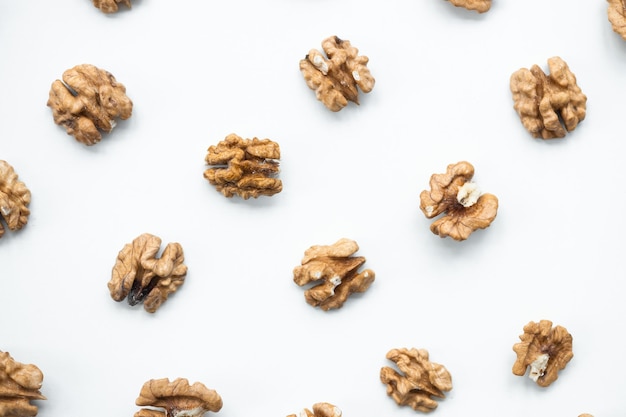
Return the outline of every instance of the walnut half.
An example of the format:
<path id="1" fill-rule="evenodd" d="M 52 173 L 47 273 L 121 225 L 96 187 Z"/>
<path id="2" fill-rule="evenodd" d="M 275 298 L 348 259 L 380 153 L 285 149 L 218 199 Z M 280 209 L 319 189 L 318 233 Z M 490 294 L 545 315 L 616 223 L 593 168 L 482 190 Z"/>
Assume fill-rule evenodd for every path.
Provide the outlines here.
<path id="1" fill-rule="evenodd" d="M 517 359 L 513 366 L 513 374 L 523 377 L 530 366 L 529 377 L 539 385 L 543 387 L 547 387 L 558 378 L 557 372 L 564 368 L 573 357 L 572 346 L 573 338 L 563 326 L 552 327 L 552 322 L 548 320 L 542 320 L 538 323 L 530 321 L 523 329 L 524 333 L 519 336 L 521 342 L 514 344 L 513 349 L 517 355 Z"/>
<path id="2" fill-rule="evenodd" d="M 466 9 L 475 11 L 479 13 L 483 13 L 488 11 L 491 6 L 491 0 L 449 0 L 454 6 L 458 7 L 462 7 Z"/>
<path id="3" fill-rule="evenodd" d="M 223 403 L 221 398 L 216 391 L 208 388 L 203 384 L 197 381 L 191 386 L 186 378 L 178 378 L 171 382 L 166 378 L 153 380 L 148 381 L 144 384 L 136 401 L 136 406 L 148 406 L 162 408 L 165 410 L 159 410 L 148 408 L 144 408 L 135 413 L 134 417 L 200 417 L 209 412 L 218 412 L 222 407 Z"/>
<path id="4" fill-rule="evenodd" d="M 12 166 L 4 160 L 0 160 L 0 219 L 4 218 L 8 228 L 13 231 L 21 229 L 26 225 L 30 212 L 28 206 L 31 200 L 31 196 L 30 192 L 24 183 L 20 181 Z M 4 235 L 5 229 L 0 221 L 0 238 Z"/>
<path id="5" fill-rule="evenodd" d="M 46 398 L 41 394 L 40 389 L 42 385 L 43 378 L 43 374 L 39 368 L 32 364 L 23 364 L 16 361 L 11 357 L 9 353 L 0 351 L 0 416 L 5 417 L 27 417 L 36 416 L 38 411 L 38 407 L 30 403 L 31 400 L 45 400 Z"/>
<path id="6" fill-rule="evenodd" d="M 131 305 L 135 305 L 143 301 L 145 310 L 153 313 L 165 302 L 170 294 L 174 292 L 183 284 L 187 271 L 187 267 L 184 263 L 184 257 L 182 246 L 178 243 L 168 243 L 160 258 L 156 258 L 161 244 L 161 238 L 145 233 L 134 239 L 132 243 L 126 245 L 119 253 L 112 271 L 112 276 L 108 284 L 111 297 L 118 302 L 128 297 L 127 301 Z"/>
<path id="7" fill-rule="evenodd" d="M 117 3 L 122 3 L 126 5 L 130 10 L 131 4 L 130 0 L 92 0 L 94 6 L 101 10 L 102 12 L 107 13 L 113 13 L 117 12 L 119 8 Z"/>
<path id="8" fill-rule="evenodd" d="M 402 406 L 407 405 L 417 411 L 430 412 L 437 408 L 438 402 L 431 397 L 445 398 L 444 392 L 450 391 L 452 387 L 451 375 L 444 366 L 430 361 L 428 351 L 424 349 L 409 349 L 404 348 L 390 350 L 385 357 L 394 362 L 403 374 L 399 373 L 394 369 L 389 367 L 382 367 L 380 373 L 380 380 L 387 385 L 387 394 L 393 398 L 397 404 Z"/>
<path id="9" fill-rule="evenodd" d="M 608 19 L 612 26 L 614 32 L 618 33 L 622 38 L 626 40 L 626 0 L 608 0 Z"/>
<path id="10" fill-rule="evenodd" d="M 313 404 L 312 411 L 306 408 L 301 411 L 299 415 L 293 414 L 288 415 L 287 417 L 342 417 L 342 411 L 336 406 L 332 404 L 324 402 Z"/>

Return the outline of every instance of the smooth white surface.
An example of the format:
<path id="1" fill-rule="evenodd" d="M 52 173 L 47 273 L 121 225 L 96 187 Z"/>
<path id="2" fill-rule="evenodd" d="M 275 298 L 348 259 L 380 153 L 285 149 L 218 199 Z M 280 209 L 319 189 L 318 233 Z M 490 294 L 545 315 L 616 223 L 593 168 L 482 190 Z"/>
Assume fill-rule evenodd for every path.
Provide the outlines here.
<path id="1" fill-rule="evenodd" d="M 344 416 L 414 416 L 413 409 L 399 407 L 387 396 L 378 376 L 388 350 L 399 347 L 424 348 L 452 373 L 454 388 L 434 413 L 444 416 L 577 416 L 585 411 L 599 417 L 626 416 L 626 379 L 623 237 L 626 230 L 624 99 L 626 84 L 626 42 L 611 30 L 604 1 L 495 0 L 490 11 L 481 15 L 440 0 L 398 1 L 314 0 L 177 1 L 133 0 L 133 8 L 107 17 L 87 1 L 0 1 L 0 158 L 11 163 L 33 194 L 29 224 L 18 233 L 8 231 L 0 241 L 0 347 L 20 362 L 37 364 L 45 374 L 42 392 L 49 400 L 37 402 L 40 416 L 132 416 L 141 385 L 148 379 L 185 377 L 217 390 L 224 400 L 221 416 L 285 416 L 324 400 L 341 407 Z M 68 68 L 87 62 L 112 72 L 134 102 L 133 116 L 95 146 L 86 148 L 54 123 L 46 104 L 50 84 Z M 555 54 L 567 61 L 588 99 L 587 118 L 565 139 L 545 142 L 531 138 L 513 110 L 508 78 L 518 68 L 545 64 Z M 106 286 L 119 249 L 144 231 L 183 245 L 189 271 L 185 285 L 154 314 L 111 300 Z M 461 243 L 435 236 L 419 208 L 419 193 L 428 186 L 429 176 L 462 159 L 472 162 L 480 189 L 498 196 L 501 206 L 493 225 Z M 258 200 L 225 199 L 203 179 L 205 150 L 232 132 L 245 137 L 269 138 L 281 144 L 283 193 Z M 325 313 L 304 303 L 303 290 L 292 282 L 292 271 L 310 245 L 332 243 L 343 236 L 357 241 L 377 279 L 367 293 L 352 297 L 340 310 Z M 376 84 L 372 92 L 338 113 L 329 112 L 304 84 L 297 62 L 331 34 L 347 39 L 369 58 Z M 527 322 L 543 319 L 565 326 L 574 337 L 574 357 L 555 383 L 546 389 L 510 372 L 516 357 L 512 349 Z"/>

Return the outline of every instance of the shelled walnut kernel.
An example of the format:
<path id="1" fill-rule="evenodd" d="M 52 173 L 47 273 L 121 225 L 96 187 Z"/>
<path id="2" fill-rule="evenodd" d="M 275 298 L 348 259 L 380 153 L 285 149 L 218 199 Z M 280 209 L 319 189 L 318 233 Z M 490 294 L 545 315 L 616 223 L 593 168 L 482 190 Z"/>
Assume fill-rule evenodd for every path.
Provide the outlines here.
<path id="1" fill-rule="evenodd" d="M 548 320 L 542 320 L 538 323 L 530 322 L 523 328 L 524 333 L 519 336 L 521 342 L 514 344 L 513 349 L 517 355 L 517 359 L 513 366 L 513 374 L 523 377 L 530 366 L 529 377 L 539 385 L 543 387 L 547 387 L 558 378 L 557 372 L 562 370 L 573 357 L 572 346 L 573 338 L 563 326 L 552 327 L 552 322 Z"/>
<path id="2" fill-rule="evenodd" d="M 86 145 L 94 145 L 102 139 L 101 131 L 109 133 L 115 127 L 117 118 L 125 120 L 131 116 L 133 103 L 126 95 L 126 89 L 124 85 L 116 81 L 115 77 L 108 72 L 89 64 L 82 64 L 65 71 L 61 80 L 55 80 L 52 84 L 47 104 L 52 110 L 55 123 L 64 127 L 68 135 L 73 135 L 76 140 Z"/>
<path id="3" fill-rule="evenodd" d="M 608 19 L 612 26 L 614 32 L 618 33 L 622 38 L 626 40 L 626 0 L 608 0 Z"/>
<path id="4" fill-rule="evenodd" d="M 444 216 L 432 223 L 430 228 L 432 232 L 443 238 L 449 236 L 458 241 L 466 240 L 474 230 L 488 228 L 497 215 L 498 198 L 491 194 L 482 194 L 474 182 L 470 182 L 474 174 L 474 167 L 468 162 L 463 161 L 448 165 L 446 173 L 442 174 L 433 174 L 430 179 L 430 191 L 425 190 L 420 193 L 420 208 L 426 217 L 431 219 L 445 212 Z"/>
<path id="5" fill-rule="evenodd" d="M 126 5 L 130 10 L 131 4 L 130 0 L 92 0 L 95 7 L 99 8 L 102 12 L 107 13 L 114 13 L 118 11 L 118 3 L 122 3 Z"/>
<path id="6" fill-rule="evenodd" d="M 111 297 L 118 302 L 128 297 L 127 302 L 132 306 L 144 301 L 144 310 L 153 313 L 165 302 L 170 294 L 174 292 L 183 284 L 187 271 L 187 267 L 184 263 L 184 257 L 182 247 L 179 243 L 168 243 L 163 251 L 161 257 L 157 258 L 161 243 L 161 238 L 145 233 L 134 239 L 132 243 L 126 245 L 119 253 L 112 271 L 112 277 L 108 284 Z"/>
<path id="7" fill-rule="evenodd" d="M 30 192 L 24 183 L 18 179 L 18 175 L 15 172 L 13 167 L 6 161 L 0 159 L 0 219 L 4 219 L 9 229 L 13 231 L 22 229 L 27 224 L 30 213 L 28 206 L 31 200 L 31 196 Z M 5 229 L 0 221 L 0 238 L 4 235 Z"/>
<path id="8" fill-rule="evenodd" d="M 341 308 L 349 296 L 354 293 L 361 293 L 366 291 L 375 279 L 375 274 L 370 268 L 358 273 L 358 268 L 366 262 L 366 258 L 353 256 L 359 248 L 356 242 L 350 239 L 342 238 L 332 245 L 315 245 L 306 250 L 300 265 L 293 269 L 293 280 L 297 285 L 303 286 L 314 282 L 314 286 L 305 291 L 305 299 L 307 303 L 315 307 L 319 306 L 324 311 Z"/>
<path id="9" fill-rule="evenodd" d="M 0 351 L 0 416 L 7 417 L 29 417 L 36 416 L 38 412 L 38 407 L 30 403 L 31 400 L 45 400 L 46 398 L 41 394 L 40 389 L 42 385 L 43 378 L 43 374 L 39 368 L 32 364 L 23 364 L 16 361 L 11 357 L 9 353 Z"/>
<path id="10" fill-rule="evenodd" d="M 487 12 L 491 6 L 491 0 L 449 0 L 453 5 L 457 7 L 461 7 L 481 13 Z"/>
<path id="11" fill-rule="evenodd" d="M 539 66 L 533 65 L 530 69 L 522 68 L 512 74 L 510 78 L 510 87 L 514 102 L 514 108 L 518 114 L 525 128 L 530 132 L 533 137 L 542 139 L 563 138 L 567 132 L 573 131 L 586 115 L 586 104 L 587 98 L 578 86 L 575 75 L 571 72 L 567 64 L 559 57 L 548 58 L 549 76 L 544 73 Z"/>
<path id="12" fill-rule="evenodd" d="M 358 49 L 352 46 L 349 41 L 340 39 L 336 36 L 332 36 L 325 39 L 322 43 L 322 47 L 328 58 L 313 48 L 300 62 L 300 69 L 309 88 L 316 92 L 316 97 L 330 110 L 336 112 L 345 107 L 349 100 L 359 105 L 358 94 L 358 89 L 365 93 L 370 93 L 376 83 L 367 66 L 369 60 L 368 56 L 358 55 Z"/>
<path id="13" fill-rule="evenodd" d="M 204 172 L 204 177 L 224 195 L 229 198 L 238 195 L 244 199 L 255 198 L 262 195 L 271 196 L 282 191 L 282 181 L 275 177 L 279 171 L 280 148 L 278 144 L 268 139 L 243 139 L 235 134 L 230 134 L 222 141 L 209 147 L 204 161 L 211 167 Z"/>
<path id="14" fill-rule="evenodd" d="M 428 350 L 411 348 L 391 349 L 385 357 L 394 362 L 403 374 L 399 373 L 394 369 L 389 367 L 382 367 L 380 373 L 380 380 L 387 385 L 387 394 L 395 400 L 397 404 L 402 406 L 407 405 L 417 411 L 430 412 L 437 408 L 438 402 L 431 397 L 445 398 L 444 392 L 450 391 L 452 387 L 451 375 L 444 366 L 430 361 Z"/>
<path id="15" fill-rule="evenodd" d="M 186 378 L 178 378 L 171 382 L 166 378 L 163 379 L 151 380 L 144 384 L 136 401 L 136 406 L 144 406 L 157 407 L 165 409 L 164 411 L 147 408 L 142 409 L 135 413 L 134 417 L 200 417 L 209 412 L 218 412 L 223 407 L 222 399 L 216 391 L 208 388 L 203 384 L 197 381 L 191 386 Z"/>
<path id="16" fill-rule="evenodd" d="M 301 411 L 299 415 L 293 414 L 288 415 L 287 417 L 342 417 L 342 411 L 336 406 L 329 403 L 323 402 L 313 404 L 312 411 L 306 408 Z"/>

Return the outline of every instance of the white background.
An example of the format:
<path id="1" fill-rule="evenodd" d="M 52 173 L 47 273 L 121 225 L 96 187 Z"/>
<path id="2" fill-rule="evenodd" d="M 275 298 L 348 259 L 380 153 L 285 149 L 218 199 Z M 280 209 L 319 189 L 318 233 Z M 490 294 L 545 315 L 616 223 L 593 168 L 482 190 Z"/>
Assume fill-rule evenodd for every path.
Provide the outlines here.
<path id="1" fill-rule="evenodd" d="M 388 398 L 378 373 L 390 348 L 424 348 L 451 372 L 454 388 L 434 413 L 444 416 L 576 416 L 585 412 L 601 417 L 626 416 L 626 378 L 623 238 L 626 228 L 624 113 L 626 84 L 626 42 L 611 30 L 605 1 L 537 0 L 495 0 L 490 12 L 480 15 L 439 0 L 283 0 L 181 1 L 133 0 L 133 9 L 106 16 L 86 0 L 0 0 L 0 157 L 11 164 L 32 193 L 30 222 L 19 232 L 8 231 L 0 241 L 0 348 L 21 362 L 37 364 L 45 375 L 42 392 L 48 399 L 37 403 L 40 416 L 132 416 L 141 386 L 149 379 L 183 377 L 216 390 L 224 400 L 221 416 L 285 416 L 322 401 L 340 406 L 345 417 L 417 415 Z M 51 83 L 67 69 L 86 62 L 107 70 L 126 86 L 134 114 L 94 147 L 83 146 L 54 123 L 46 103 Z M 547 58 L 558 55 L 568 63 L 588 99 L 587 118 L 564 139 L 547 141 L 531 138 L 513 109 L 508 77 L 517 69 L 538 64 L 547 71 Z M 185 283 L 155 314 L 111 300 L 107 285 L 118 251 L 144 231 L 182 244 L 189 270 Z M 490 228 L 473 233 L 464 243 L 437 237 L 419 208 L 419 193 L 427 188 L 430 176 L 463 159 L 473 163 L 480 188 L 499 197 L 499 214 Z M 272 139 L 281 145 L 282 193 L 250 200 L 224 198 L 203 178 L 205 150 L 229 134 Z M 310 245 L 331 244 L 343 236 L 357 241 L 377 279 L 365 294 L 351 297 L 342 309 L 324 312 L 305 303 L 302 289 L 292 282 L 292 271 Z M 376 84 L 372 92 L 336 114 L 327 110 L 306 85 L 298 69 L 298 60 L 332 34 L 348 40 L 368 57 Z M 547 389 L 510 372 L 516 356 L 512 349 L 526 323 L 543 319 L 565 326 L 574 338 L 574 358 Z"/>

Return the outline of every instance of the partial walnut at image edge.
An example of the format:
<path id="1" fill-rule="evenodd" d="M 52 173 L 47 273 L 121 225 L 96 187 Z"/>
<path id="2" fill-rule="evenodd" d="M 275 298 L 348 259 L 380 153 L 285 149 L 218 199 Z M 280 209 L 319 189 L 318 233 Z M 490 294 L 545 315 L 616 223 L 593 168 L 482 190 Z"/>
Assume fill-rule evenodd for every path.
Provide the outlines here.
<path id="1" fill-rule="evenodd" d="M 349 101 L 359 104 L 359 89 L 364 93 L 371 92 L 376 81 L 367 67 L 370 58 L 358 54 L 358 49 L 352 46 L 348 40 L 343 40 L 336 36 L 330 36 L 321 43 L 325 55 L 315 49 L 311 49 L 304 59 L 300 60 L 300 70 L 309 88 L 315 91 L 317 99 L 323 103 L 329 110 L 336 112 L 346 107 Z"/>
<path id="2" fill-rule="evenodd" d="M 607 11 L 608 15 L 608 19 L 612 26 L 613 31 L 620 35 L 622 39 L 626 40 L 626 4 L 625 0 L 608 0 L 608 7 Z"/>
<path id="3" fill-rule="evenodd" d="M 110 133 L 117 124 L 117 119 L 125 120 L 131 117 L 133 104 L 126 94 L 126 87 L 117 81 L 113 75 L 107 71 L 90 64 L 82 64 L 65 71 L 62 76 L 62 80 L 56 80 L 52 83 L 47 104 L 52 110 L 54 122 L 59 125 L 64 127 L 68 135 L 72 135 L 78 142 L 90 146 L 101 142 L 103 132 Z"/>
<path id="4" fill-rule="evenodd" d="M 209 412 L 219 412 L 223 405 L 222 399 L 216 391 L 208 388 L 198 381 L 191 385 L 186 378 L 178 378 L 173 381 L 165 378 L 148 380 L 142 387 L 135 404 L 142 407 L 156 407 L 164 410 L 149 408 L 143 408 L 135 413 L 133 417 L 200 417 Z"/>
<path id="5" fill-rule="evenodd" d="M 4 219 L 9 230 L 14 231 L 20 230 L 27 224 L 30 212 L 28 207 L 31 201 L 31 194 L 29 190 L 23 182 L 19 180 L 19 177 L 12 166 L 4 160 L 0 160 L 0 219 Z M 5 228 L 0 220 L 0 238 L 5 234 Z"/>
<path id="6" fill-rule="evenodd" d="M 491 194 L 482 194 L 476 183 L 472 182 L 474 171 L 473 165 L 466 161 L 462 161 L 448 166 L 445 174 L 433 174 L 430 179 L 430 190 L 423 190 L 420 195 L 420 209 L 429 220 L 442 214 L 444 215 L 431 224 L 430 230 L 441 238 L 450 237 L 458 241 L 466 240 L 475 230 L 488 228 L 497 215 L 498 205 L 498 198 Z"/>
<path id="7" fill-rule="evenodd" d="M 210 167 L 204 171 L 204 178 L 226 197 L 230 198 L 236 195 L 244 199 L 255 198 L 262 196 L 271 196 L 281 192 L 283 187 L 282 182 L 277 176 L 279 172 L 280 148 L 277 143 L 269 139 L 244 139 L 233 133 L 216 145 L 211 145 L 208 149 L 204 162 Z"/>
<path id="8" fill-rule="evenodd" d="M 118 4 L 123 3 L 129 9 L 131 8 L 131 4 L 130 0 L 92 0 L 93 5 L 104 13 L 113 13 L 118 12 L 119 8 Z"/>
<path id="9" fill-rule="evenodd" d="M 582 92 L 577 83 L 576 77 L 571 71 L 565 61 L 556 56 L 548 59 L 549 75 L 546 75 L 538 65 L 533 65 L 530 69 L 522 68 L 512 74 L 510 78 L 510 88 L 514 103 L 514 108 L 518 114 L 523 125 L 534 138 L 549 139 L 565 137 L 566 133 L 574 130 L 585 118 L 587 97 Z"/>
<path id="10" fill-rule="evenodd" d="M 313 285 L 304 292 L 306 302 L 311 306 L 318 307 L 325 311 L 341 308 L 352 293 L 364 293 L 376 279 L 374 271 L 367 269 L 360 272 L 357 270 L 367 261 L 364 257 L 353 256 L 359 249 L 358 243 L 345 237 L 330 245 L 315 245 L 306 250 L 300 265 L 293 269 L 293 280 L 299 286 Z"/>
<path id="11" fill-rule="evenodd" d="M 108 284 L 108 288 L 111 296 L 115 301 L 119 302 L 127 298 L 128 305 L 133 306 L 142 302 L 145 310 L 150 313 L 154 313 L 184 282 L 188 267 L 184 263 L 184 256 L 182 246 L 178 243 L 168 243 L 160 256 L 158 254 L 161 244 L 161 238 L 147 233 L 144 233 L 125 246 L 119 253 Z"/>
<path id="12" fill-rule="evenodd" d="M 324 402 L 320 402 L 316 403 L 312 406 L 312 410 L 305 408 L 297 415 L 292 413 L 286 417 L 342 417 L 342 411 L 336 406 L 330 403 Z"/>
<path id="13" fill-rule="evenodd" d="M 40 391 L 43 380 L 43 374 L 39 368 L 32 364 L 23 364 L 14 360 L 9 353 L 0 351 L 0 416 L 7 417 L 29 417 L 36 416 L 38 412 L 38 407 L 30 403 L 33 400 L 44 400 L 47 398 Z"/>
<path id="14" fill-rule="evenodd" d="M 480 13 L 484 13 L 488 11 L 491 7 L 491 0 L 449 0 L 451 4 L 457 7 L 460 7 Z"/>

